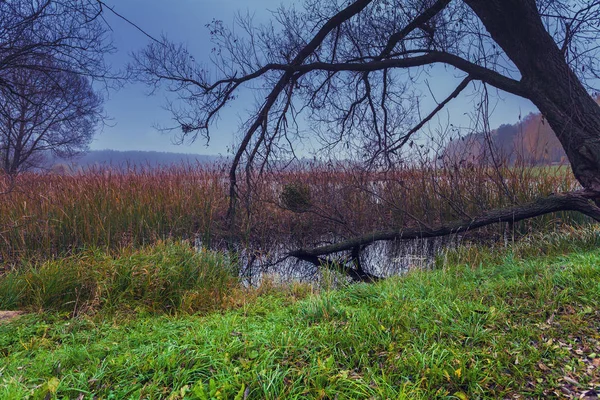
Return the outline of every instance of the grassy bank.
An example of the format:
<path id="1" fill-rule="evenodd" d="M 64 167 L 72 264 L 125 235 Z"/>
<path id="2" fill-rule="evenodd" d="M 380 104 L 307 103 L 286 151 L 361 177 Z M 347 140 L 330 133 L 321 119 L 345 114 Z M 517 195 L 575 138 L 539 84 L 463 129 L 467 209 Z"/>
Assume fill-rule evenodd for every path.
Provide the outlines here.
<path id="1" fill-rule="evenodd" d="M 204 251 L 198 252 L 185 243 L 159 242 L 153 246 L 146 246 L 139 249 L 126 248 L 111 254 L 95 249 L 82 251 L 68 257 L 36 263 L 32 261 L 0 276 L 0 310 L 12 310 L 17 309 L 37 312 L 50 311 L 67 313 L 72 316 L 100 314 L 104 317 L 115 313 L 142 312 L 158 313 L 203 312 L 225 309 L 229 296 L 239 288 L 237 273 L 231 267 L 232 261 L 222 253 Z"/>
<path id="2" fill-rule="evenodd" d="M 600 252 L 583 243 L 568 248 L 581 250 L 566 255 L 539 255 L 549 247 L 543 242 L 528 243 L 527 250 L 479 252 L 479 258 L 452 256 L 438 270 L 427 272 L 414 271 L 405 276 L 370 285 L 357 285 L 311 295 L 310 291 L 271 288 L 224 311 L 202 316 L 184 314 L 159 316 L 145 312 L 98 317 L 70 318 L 70 314 L 57 312 L 26 315 L 0 327 L 0 399 L 45 398 L 169 398 L 173 399 L 376 398 L 543 398 L 579 396 L 592 389 L 600 390 Z M 550 248 L 561 249 L 555 242 Z"/>

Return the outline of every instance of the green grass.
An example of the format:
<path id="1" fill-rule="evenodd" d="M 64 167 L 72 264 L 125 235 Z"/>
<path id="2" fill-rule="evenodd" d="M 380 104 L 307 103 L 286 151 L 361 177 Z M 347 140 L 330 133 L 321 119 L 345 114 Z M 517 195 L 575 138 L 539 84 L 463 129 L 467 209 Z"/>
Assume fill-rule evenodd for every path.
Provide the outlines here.
<path id="1" fill-rule="evenodd" d="M 467 264 L 453 261 L 432 272 L 416 272 L 373 285 L 359 284 L 298 299 L 288 291 L 271 289 L 232 310 L 201 316 L 181 313 L 177 315 L 139 313 L 70 318 L 70 313 L 52 312 L 29 314 L 0 327 L 0 399 L 96 398 L 101 399 L 175 399 L 378 398 L 404 399 L 545 398 L 578 396 L 591 388 L 600 388 L 600 250 L 590 250 L 563 255 L 533 257 L 505 250 L 486 252 L 485 263 Z"/>
<path id="2" fill-rule="evenodd" d="M 68 312 L 73 316 L 98 313 L 107 314 L 126 311 L 163 313 L 207 311 L 222 308 L 228 294 L 238 287 L 238 281 L 227 257 L 221 253 L 204 251 L 199 253 L 184 243 L 160 242 L 155 245 L 143 247 L 139 249 L 125 248 L 113 255 L 96 249 L 83 251 L 68 257 L 38 263 L 32 262 L 23 264 L 19 268 L 0 277 L 0 310 L 22 309 L 39 312 L 44 311 Z"/>

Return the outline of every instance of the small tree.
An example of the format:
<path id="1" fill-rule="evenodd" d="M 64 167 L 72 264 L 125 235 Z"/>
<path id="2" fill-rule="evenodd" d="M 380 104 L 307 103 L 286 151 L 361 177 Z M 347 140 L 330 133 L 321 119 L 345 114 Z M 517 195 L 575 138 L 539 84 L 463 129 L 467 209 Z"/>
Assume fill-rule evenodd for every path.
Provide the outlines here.
<path id="1" fill-rule="evenodd" d="M 308 211 L 311 207 L 311 200 L 310 187 L 302 182 L 295 182 L 284 185 L 280 197 L 283 207 L 297 213 L 302 213 Z"/>
<path id="2" fill-rule="evenodd" d="M 102 106 L 102 98 L 94 91 L 88 78 L 68 71 L 49 71 L 52 60 L 48 60 L 38 69 L 30 68 L 18 70 L 11 70 L 4 74 L 11 80 L 11 88 L 0 87 L 0 166 L 7 174 L 14 174 L 43 164 L 46 155 L 53 155 L 66 158 L 71 157 L 87 149 L 101 116 Z"/>

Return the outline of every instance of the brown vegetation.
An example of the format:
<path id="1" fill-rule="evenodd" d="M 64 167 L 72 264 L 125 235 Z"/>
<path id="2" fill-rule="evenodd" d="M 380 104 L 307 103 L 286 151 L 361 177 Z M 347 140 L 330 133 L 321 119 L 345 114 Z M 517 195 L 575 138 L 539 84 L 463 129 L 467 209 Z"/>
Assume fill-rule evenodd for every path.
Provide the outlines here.
<path id="1" fill-rule="evenodd" d="M 520 163 L 526 163 L 532 165 L 565 165 L 569 163 L 565 152 L 555 133 L 541 113 L 530 113 L 517 123 L 513 124 L 503 124 L 488 135 L 483 133 L 470 134 L 450 141 L 444 149 L 442 156 L 447 162 L 460 163 L 492 163 L 492 154 L 496 157 L 501 157 L 511 164 Z M 596 103 L 600 103 L 600 96 L 595 96 Z"/>
<path id="2" fill-rule="evenodd" d="M 486 210 L 534 201 L 540 196 L 569 191 L 579 186 L 566 167 L 543 168 L 507 167 L 497 170 L 482 166 L 442 168 L 431 165 L 398 169 L 382 172 L 369 172 L 354 166 L 338 164 L 327 166 L 317 165 L 300 167 L 290 171 L 267 173 L 252 190 L 244 193 L 246 211 L 230 234 L 225 219 L 229 199 L 226 169 L 222 166 L 182 166 L 150 170 L 138 169 L 123 171 L 93 169 L 72 175 L 40 174 L 29 173 L 21 175 L 11 182 L 7 177 L 2 178 L 0 192 L 8 191 L 0 203 L 0 257 L 5 265 L 33 257 L 45 259 L 74 252 L 86 247 L 119 248 L 150 243 L 166 238 L 186 239 L 206 247 L 222 248 L 235 242 L 264 256 L 275 248 L 286 251 L 326 244 L 378 231 L 416 229 L 426 229 L 449 221 L 473 218 Z M 515 224 L 509 234 L 525 233 L 560 219 L 581 220 L 564 212 L 540 220 Z M 476 234 L 477 239 L 497 237 L 505 233 L 506 226 L 484 228 Z"/>
<path id="3" fill-rule="evenodd" d="M 24 313 L 20 311 L 0 311 L 0 324 L 8 322 L 17 318 Z"/>

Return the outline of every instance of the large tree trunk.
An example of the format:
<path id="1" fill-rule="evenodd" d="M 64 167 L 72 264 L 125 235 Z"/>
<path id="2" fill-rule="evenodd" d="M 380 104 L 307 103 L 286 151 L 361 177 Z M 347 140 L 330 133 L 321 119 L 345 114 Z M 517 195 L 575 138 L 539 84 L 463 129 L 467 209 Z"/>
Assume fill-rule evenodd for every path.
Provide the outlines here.
<path id="1" fill-rule="evenodd" d="M 529 98 L 538 108 L 555 132 L 565 151 L 571 164 L 575 176 L 586 189 L 600 191 L 600 108 L 568 65 L 564 55 L 543 25 L 534 0 L 465 0 L 481 20 L 492 37 L 514 63 L 523 76 L 521 80 L 529 94 Z"/>

